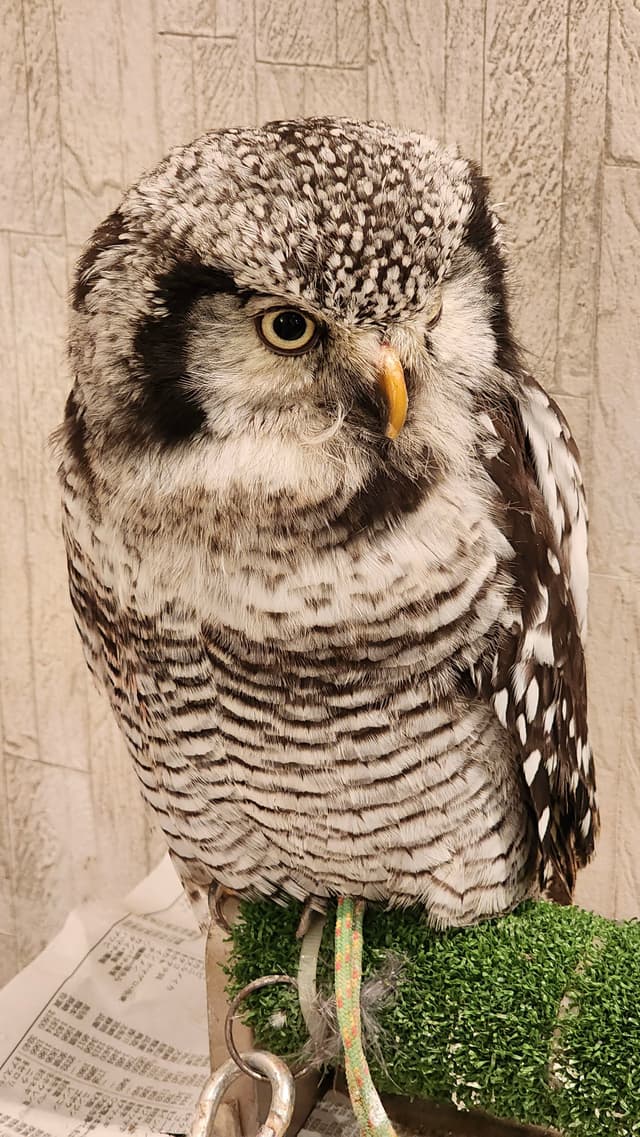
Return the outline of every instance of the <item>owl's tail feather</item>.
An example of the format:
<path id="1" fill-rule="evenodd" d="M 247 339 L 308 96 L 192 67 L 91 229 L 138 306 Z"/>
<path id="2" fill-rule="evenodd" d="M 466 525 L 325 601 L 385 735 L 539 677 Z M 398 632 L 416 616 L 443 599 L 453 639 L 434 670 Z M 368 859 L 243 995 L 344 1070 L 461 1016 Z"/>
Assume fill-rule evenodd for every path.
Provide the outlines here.
<path id="1" fill-rule="evenodd" d="M 372 1080 L 362 1043 L 362 1028 L 360 1006 L 360 997 L 362 974 L 362 938 L 364 901 L 350 898 L 338 898 L 335 937 L 335 987 L 338 1024 L 344 1050 L 346 1076 L 352 1105 L 363 1137 L 396 1137 L 395 1131 L 386 1113 Z"/>

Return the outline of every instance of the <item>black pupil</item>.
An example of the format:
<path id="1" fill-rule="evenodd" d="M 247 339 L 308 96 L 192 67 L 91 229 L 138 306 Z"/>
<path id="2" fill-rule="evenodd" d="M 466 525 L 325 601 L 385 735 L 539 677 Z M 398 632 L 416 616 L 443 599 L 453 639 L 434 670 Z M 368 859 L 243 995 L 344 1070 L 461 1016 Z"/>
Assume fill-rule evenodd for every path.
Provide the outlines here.
<path id="1" fill-rule="evenodd" d="M 280 339 L 290 342 L 295 342 L 303 337 L 307 329 L 307 323 L 304 317 L 300 313 L 293 310 L 288 310 L 280 313 L 273 319 L 273 331 Z"/>

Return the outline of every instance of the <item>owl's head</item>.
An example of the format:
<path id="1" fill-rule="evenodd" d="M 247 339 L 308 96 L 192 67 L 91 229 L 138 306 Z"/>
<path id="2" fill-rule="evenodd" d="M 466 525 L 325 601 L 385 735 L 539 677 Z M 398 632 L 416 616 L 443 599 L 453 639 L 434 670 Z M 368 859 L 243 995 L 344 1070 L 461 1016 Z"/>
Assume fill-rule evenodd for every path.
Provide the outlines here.
<path id="1" fill-rule="evenodd" d="M 313 119 L 211 133 L 173 152 L 128 192 L 119 208 L 96 230 L 79 263 L 73 297 L 70 356 L 77 380 L 67 408 L 66 449 L 106 485 L 132 485 L 142 501 L 187 494 L 208 496 L 220 506 L 234 502 L 240 516 L 257 518 L 288 501 L 291 509 L 323 508 L 329 519 L 357 499 L 363 510 L 406 510 L 446 465 L 467 462 L 475 437 L 476 396 L 517 365 L 508 319 L 497 222 L 487 202 L 485 183 L 470 163 L 418 134 L 344 120 Z"/>

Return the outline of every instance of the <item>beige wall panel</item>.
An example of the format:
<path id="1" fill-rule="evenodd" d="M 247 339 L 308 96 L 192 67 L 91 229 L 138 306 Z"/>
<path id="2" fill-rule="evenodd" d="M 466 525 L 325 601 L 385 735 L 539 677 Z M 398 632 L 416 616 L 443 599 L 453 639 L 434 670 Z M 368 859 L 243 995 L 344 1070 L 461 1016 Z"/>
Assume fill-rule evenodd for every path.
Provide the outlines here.
<path id="1" fill-rule="evenodd" d="M 305 69 L 295 66 L 268 64 L 256 64 L 256 93 L 257 121 L 261 123 L 273 120 L 304 115 L 305 111 Z"/>
<path id="2" fill-rule="evenodd" d="M 568 33 L 566 126 L 562 190 L 558 331 L 554 387 L 570 394 L 585 395 L 590 392 L 593 373 L 596 330 L 605 108 L 608 11 L 602 0 L 575 0 L 570 6 Z"/>
<path id="3" fill-rule="evenodd" d="M 548 382 L 554 371 L 557 323 L 565 81 L 566 30 L 563 4 L 524 0 L 516 5 L 507 0 L 487 0 L 483 161 L 485 172 L 493 179 L 494 197 L 507 224 L 507 237 L 518 284 L 513 293 L 513 311 L 517 332 L 527 352 L 526 364 L 542 382 Z"/>
<path id="4" fill-rule="evenodd" d="M 4 745 L 4 734 L 0 728 L 0 742 L 2 746 L 0 753 L 0 974 L 2 969 L 1 957 L 2 941 L 2 936 L 13 936 L 15 929 L 13 898 L 14 881 L 12 839 L 8 801 L 8 789 L 6 771 L 6 749 Z"/>
<path id="5" fill-rule="evenodd" d="M 190 37 L 182 36 L 160 35 L 157 49 L 159 90 L 158 101 L 158 111 L 161 148 L 164 153 L 174 146 L 186 143 L 193 139 L 196 133 L 196 116 L 193 65 L 193 41 Z"/>
<path id="6" fill-rule="evenodd" d="M 118 33 L 120 75 L 120 112 L 122 175 L 123 187 L 127 186 L 145 170 L 152 168 L 163 154 L 159 132 L 156 80 L 156 39 L 153 0 L 119 0 Z"/>
<path id="7" fill-rule="evenodd" d="M 8 786 L 6 772 L 6 752 L 4 746 L 0 755 L 0 816 L 0 976 L 2 972 L 2 946 L 15 935 L 14 895 L 15 881 L 11 826 L 8 799 Z M 0 741 L 3 741 L 1 733 Z"/>
<path id="8" fill-rule="evenodd" d="M 2 411 L 0 418 L 0 499 L 3 504 L 0 531 L 0 702 L 4 752 L 34 758 L 38 756 L 39 741 L 35 702 L 35 687 L 32 650 L 33 628 L 27 562 L 25 495 L 27 479 L 23 470 L 19 400 L 19 383 L 15 343 L 10 236 L 4 232 L 0 237 L 0 277 L 5 284 L 0 290 L 0 351 L 3 362 Z M 35 460 L 42 466 L 43 454 Z"/>
<path id="9" fill-rule="evenodd" d="M 615 916 L 620 919 L 630 919 L 639 915 L 640 879 L 640 859 L 638 850 L 640 806 L 640 726 L 637 709 L 640 705 L 640 592 L 636 584 L 629 589 L 629 604 L 623 616 L 627 640 L 627 664 L 626 675 L 620 677 L 624 680 L 625 698 L 623 709 L 623 723 L 616 837 L 617 858 L 615 880 Z"/>
<path id="10" fill-rule="evenodd" d="M 15 930 L 14 899 L 14 874 L 11 826 L 8 801 L 8 786 L 6 772 L 6 752 L 2 733 L 0 730 L 0 740 L 3 744 L 0 754 L 0 914 L 0 975 L 2 971 L 2 955 L 3 937 L 13 937 Z"/>
<path id="11" fill-rule="evenodd" d="M 33 230 L 35 223 L 34 197 L 29 142 L 29 127 L 24 33 L 21 0 L 7 0 L 0 7 L 0 42 L 2 46 L 2 70 L 3 80 L 0 84 L 0 120 L 3 125 L 3 143 L 0 149 L 0 226 L 20 230 Z"/>
<path id="12" fill-rule="evenodd" d="M 416 0 L 370 0 L 369 33 L 369 117 L 421 131 L 430 137 L 440 138 L 444 131 L 445 0 L 432 0 L 428 5 Z"/>
<path id="13" fill-rule="evenodd" d="M 337 57 L 336 62 L 340 65 L 365 65 L 367 57 L 368 29 L 368 15 L 367 0 L 336 0 L 337 6 Z"/>
<path id="14" fill-rule="evenodd" d="M 578 876 L 577 901 L 610 917 L 619 916 L 616 882 L 621 847 L 630 839 L 637 843 L 637 826 L 625 835 L 620 826 L 621 802 L 628 789 L 623 779 L 625 768 L 625 739 L 629 737 L 629 730 L 624 718 L 629 686 L 628 668 L 631 661 L 630 626 L 638 590 L 632 585 L 613 578 L 592 574 L 590 585 L 589 631 L 587 655 L 590 708 L 590 732 L 596 767 L 601 819 L 601 831 L 594 861 Z M 631 900 L 640 914 L 640 888 Z"/>
<path id="15" fill-rule="evenodd" d="M 253 6 L 249 0 L 216 0 L 216 33 L 218 37 L 236 36 L 242 33 L 248 18 L 251 32 L 253 31 Z M 253 51 L 248 58 L 253 58 Z"/>
<path id="16" fill-rule="evenodd" d="M 17 945 L 15 936 L 10 935 L 0 934 L 0 988 L 13 977 L 19 968 Z"/>
<path id="17" fill-rule="evenodd" d="M 20 436 L 9 235 L 3 232 L 0 236 L 0 277 L 5 284 L 0 290 L 0 355 L 3 361 L 2 410 L 0 417 L 0 500 L 3 504 L 0 532 L 0 739 L 2 747 L 0 754 L 0 934 L 0 977 L 16 964 L 14 933 L 14 875 L 10 817 L 6 777 L 6 757 L 24 754 L 35 758 L 38 751 L 38 741 L 31 648 L 31 617 L 26 560 L 26 533 L 21 449 L 18 442 Z"/>
<path id="18" fill-rule="evenodd" d="M 216 35 L 216 0 L 157 0 L 157 26 L 159 31 L 178 33 L 188 35 Z"/>
<path id="19" fill-rule="evenodd" d="M 480 163 L 482 159 L 482 144 L 484 77 L 485 0 L 448 0 L 446 8 L 444 136 L 448 142 L 457 143 L 461 154 Z"/>
<path id="20" fill-rule="evenodd" d="M 361 119 L 367 117 L 367 76 L 364 70 L 310 67 L 305 69 L 304 114 L 309 115 L 334 115 Z"/>
<path id="21" fill-rule="evenodd" d="M 7 761 L 9 803 L 13 819 L 15 875 L 14 879 L 18 950 L 21 966 L 34 956 L 60 928 L 68 911 L 81 900 L 94 895 L 95 865 L 95 829 L 92 809 L 90 780 L 87 773 L 16 758 Z"/>
<path id="22" fill-rule="evenodd" d="M 141 866 L 147 866 L 147 832 L 148 822 L 133 765 L 107 700 L 91 683 L 88 692 L 88 752 L 96 848 L 96 886 L 102 895 L 123 895 L 140 877 Z"/>
<path id="23" fill-rule="evenodd" d="M 2 947 L 9 948 L 9 940 L 14 938 L 16 927 L 14 907 L 14 857 L 13 840 L 11 840 L 11 821 L 9 813 L 9 802 L 7 776 L 7 750 L 0 719 L 0 811 L 0 987 L 2 983 Z M 0 635 L 3 629 L 0 623 Z"/>
<path id="24" fill-rule="evenodd" d="M 608 98 L 608 138 L 611 157 L 620 162 L 640 162 L 640 83 L 638 79 L 640 72 L 640 7 L 636 0 L 612 0 L 611 12 Z"/>
<path id="25" fill-rule="evenodd" d="M 35 230 L 40 234 L 61 235 L 64 231 L 64 215 L 62 185 L 62 170 L 55 24 L 53 10 L 50 0 L 31 0 L 23 5 L 29 125 L 29 145 L 32 173 Z"/>
<path id="26" fill-rule="evenodd" d="M 259 61 L 302 64 L 334 65 L 337 60 L 337 28 L 335 0 L 289 0 L 285 3 L 280 0 L 255 0 L 256 28 L 256 56 Z"/>
<path id="27" fill-rule="evenodd" d="M 242 42 L 238 39 L 218 40 L 207 38 L 194 38 L 194 84 L 197 134 L 225 126 L 247 125 L 254 121 L 255 111 L 255 75 L 253 67 L 249 65 Z"/>
<path id="28" fill-rule="evenodd" d="M 61 765 L 86 768 L 88 761 L 86 706 L 87 674 L 70 610 L 65 577 L 65 554 L 61 545 L 59 495 L 53 457 L 49 448 L 49 436 L 61 420 L 68 382 L 63 338 L 66 318 L 66 256 L 62 240 L 16 236 L 12 238 L 11 278 L 13 286 L 19 396 L 19 422 L 24 478 L 23 489 L 27 530 L 28 579 L 30 592 L 31 637 L 40 759 Z"/>
<path id="29" fill-rule="evenodd" d="M 60 102 L 63 142 L 63 172 L 67 240 L 79 244 L 83 244 L 97 223 L 103 219 L 118 202 L 123 187 L 121 145 L 121 93 L 118 36 L 118 0 L 94 0 L 90 5 L 83 0 L 54 0 L 57 32 Z"/>
<path id="30" fill-rule="evenodd" d="M 622 573 L 638 579 L 640 571 L 640 452 L 638 423 L 640 419 L 640 290 L 638 286 L 638 266 L 640 262 L 640 170 L 608 167 L 605 173 L 602 227 L 602 256 L 599 299 L 598 362 L 594 388 L 593 415 L 593 457 L 591 483 L 592 551 L 592 570 L 616 575 Z"/>

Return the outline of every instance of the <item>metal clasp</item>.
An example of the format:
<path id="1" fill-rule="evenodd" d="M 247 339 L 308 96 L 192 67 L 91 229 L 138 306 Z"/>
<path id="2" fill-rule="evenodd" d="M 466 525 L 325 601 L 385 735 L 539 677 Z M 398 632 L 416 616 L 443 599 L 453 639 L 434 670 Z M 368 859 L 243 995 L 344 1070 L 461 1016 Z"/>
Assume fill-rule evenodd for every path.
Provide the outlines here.
<path id="1" fill-rule="evenodd" d="M 242 1061 L 259 1075 L 266 1077 L 270 1081 L 272 1094 L 268 1117 L 260 1127 L 257 1137 L 283 1137 L 292 1118 L 295 1096 L 294 1079 L 287 1065 L 281 1059 L 270 1053 L 258 1050 L 249 1050 L 241 1055 Z M 195 1116 L 191 1131 L 191 1137 L 212 1137 L 212 1126 L 221 1101 L 232 1084 L 243 1072 L 234 1059 L 230 1058 L 211 1075 L 204 1087 L 197 1104 Z"/>

